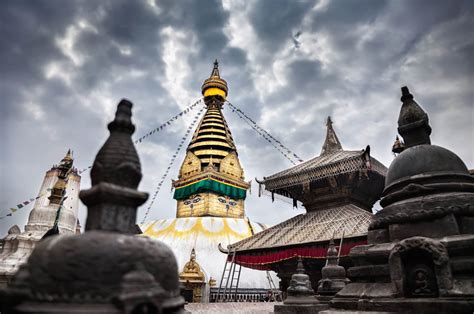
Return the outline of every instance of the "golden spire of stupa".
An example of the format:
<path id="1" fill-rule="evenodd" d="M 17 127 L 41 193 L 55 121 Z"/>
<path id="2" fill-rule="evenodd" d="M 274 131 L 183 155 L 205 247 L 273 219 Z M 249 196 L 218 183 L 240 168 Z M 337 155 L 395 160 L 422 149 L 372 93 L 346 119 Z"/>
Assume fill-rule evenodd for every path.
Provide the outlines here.
<path id="1" fill-rule="evenodd" d="M 228 92 L 227 83 L 220 76 L 217 59 L 216 59 L 210 78 L 206 79 L 202 86 L 202 92 L 207 109 L 197 128 L 187 149 L 187 153 L 180 170 L 178 180 L 173 182 L 175 193 L 174 197 L 178 202 L 178 217 L 212 215 L 210 216 L 244 217 L 243 203 L 249 184 L 244 181 L 244 173 L 239 161 L 236 148 L 229 128 L 221 110 Z"/>

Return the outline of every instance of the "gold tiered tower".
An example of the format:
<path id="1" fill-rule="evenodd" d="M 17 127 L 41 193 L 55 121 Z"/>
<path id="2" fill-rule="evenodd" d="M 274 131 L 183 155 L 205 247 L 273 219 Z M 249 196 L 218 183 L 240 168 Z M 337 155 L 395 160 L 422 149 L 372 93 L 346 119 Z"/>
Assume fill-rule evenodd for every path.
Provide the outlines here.
<path id="1" fill-rule="evenodd" d="M 220 282 L 223 267 L 227 259 L 227 255 L 221 253 L 218 248 L 244 239 L 265 229 L 266 225 L 252 221 L 245 216 L 244 203 L 249 183 L 244 181 L 244 174 L 230 130 L 223 116 L 222 109 L 228 94 L 227 82 L 220 77 L 218 64 L 216 60 L 210 77 L 202 84 L 202 93 L 207 109 L 192 137 L 178 175 L 178 180 L 173 181 L 174 197 L 177 201 L 176 218 L 160 219 L 148 222 L 140 226 L 143 234 L 166 243 L 173 251 L 178 261 L 181 282 L 184 290 L 183 294 L 188 302 L 208 302 L 216 297 L 217 287 L 212 287 L 216 282 Z M 254 289 L 266 289 L 268 285 L 266 273 L 244 268 L 240 276 L 239 286 L 244 288 L 237 293 L 247 294 Z"/>
<path id="2" fill-rule="evenodd" d="M 222 109 L 228 92 L 227 82 L 220 77 L 218 63 L 216 59 L 211 75 L 202 85 L 202 92 L 207 109 L 197 128 L 187 149 L 187 153 L 179 172 L 178 180 L 172 182 L 175 189 L 174 197 L 177 201 L 177 217 L 194 217 L 207 216 L 244 218 L 244 202 L 249 184 L 244 181 L 244 172 L 240 164 L 236 148 L 229 128 L 222 113 Z"/>

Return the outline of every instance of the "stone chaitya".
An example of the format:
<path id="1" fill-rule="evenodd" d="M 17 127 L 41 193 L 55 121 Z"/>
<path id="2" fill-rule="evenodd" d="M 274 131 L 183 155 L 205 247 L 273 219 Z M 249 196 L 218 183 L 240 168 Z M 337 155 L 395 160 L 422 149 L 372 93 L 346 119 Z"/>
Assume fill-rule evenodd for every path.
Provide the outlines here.
<path id="1" fill-rule="evenodd" d="M 20 267 L 8 288 L 1 293 L 2 313 L 182 313 L 184 309 L 184 300 L 180 294 L 177 265 L 173 253 L 166 245 L 151 239 L 134 235 L 137 207 L 144 203 L 148 197 L 148 193 L 138 192 L 137 188 L 142 176 L 139 158 L 131 139 L 135 128 L 131 121 L 131 102 L 123 99 L 118 105 L 115 120 L 108 125 L 110 136 L 97 154 L 91 173 L 92 188 L 81 191 L 80 198 L 88 208 L 88 215 L 84 234 L 69 236 L 51 236 L 39 242 L 26 264 Z"/>
<path id="2" fill-rule="evenodd" d="M 317 290 L 318 298 L 321 302 L 326 303 L 331 300 L 334 295 L 338 292 L 345 287 L 345 286 L 349 281 L 346 277 L 346 269 L 342 266 L 338 265 L 339 260 L 338 251 L 336 247 L 333 239 L 331 239 L 327 253 L 327 262 L 325 266 L 321 269 L 321 273 L 322 279 L 318 283 L 318 288 Z"/>
<path id="3" fill-rule="evenodd" d="M 398 121 L 398 133 L 403 137 L 403 145 L 397 145 L 399 154 L 391 164 L 386 177 L 385 186 L 381 203 L 383 209 L 375 215 L 368 232 L 368 244 L 356 247 L 351 250 L 350 256 L 355 266 L 347 270 L 351 282 L 332 299 L 331 305 L 334 309 L 415 313 L 472 313 L 474 309 L 474 179 L 461 159 L 455 153 L 430 143 L 431 128 L 428 122 L 428 116 L 414 100 L 407 87 L 403 87 L 401 101 L 403 102 Z"/>
<path id="4" fill-rule="evenodd" d="M 297 263 L 296 273 L 292 275 L 289 286 L 287 290 L 287 298 L 284 300 L 282 305 L 275 305 L 274 310 L 275 313 L 317 313 L 321 308 L 321 307 L 314 295 L 314 291 L 309 276 L 305 272 L 302 259 L 303 258 L 299 257 Z"/>

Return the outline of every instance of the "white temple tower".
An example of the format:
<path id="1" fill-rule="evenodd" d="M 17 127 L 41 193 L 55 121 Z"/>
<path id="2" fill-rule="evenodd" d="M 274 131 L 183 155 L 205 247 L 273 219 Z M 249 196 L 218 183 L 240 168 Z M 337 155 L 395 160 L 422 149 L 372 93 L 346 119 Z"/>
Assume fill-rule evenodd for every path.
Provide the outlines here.
<path id="1" fill-rule="evenodd" d="M 73 164 L 72 154 L 69 150 L 66 155 L 58 165 L 54 165 L 51 169 L 46 172 L 45 176 L 33 208 L 30 213 L 23 233 L 16 224 L 9 229 L 8 234 L 4 239 L 4 244 L 3 249 L 0 253 L 0 287 L 5 286 L 10 278 L 17 270 L 20 265 L 26 262 L 36 243 L 50 230 L 57 228 L 60 234 L 73 234 L 77 232 L 79 199 L 80 183 L 81 178 Z"/>

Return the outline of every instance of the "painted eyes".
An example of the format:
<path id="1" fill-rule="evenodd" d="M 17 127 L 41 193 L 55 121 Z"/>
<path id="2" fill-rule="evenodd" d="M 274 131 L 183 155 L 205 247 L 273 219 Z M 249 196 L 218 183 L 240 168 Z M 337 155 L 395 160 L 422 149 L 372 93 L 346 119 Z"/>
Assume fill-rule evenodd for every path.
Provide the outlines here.
<path id="1" fill-rule="evenodd" d="M 193 204 L 199 203 L 202 199 L 200 195 L 197 195 L 192 198 L 190 198 L 184 201 L 184 205 L 191 205 L 192 207 L 193 203 L 195 203 Z"/>
<path id="2" fill-rule="evenodd" d="M 231 206 L 235 206 L 238 204 L 233 200 L 232 199 L 227 202 L 227 200 L 225 198 L 221 197 L 220 198 L 219 196 L 218 201 L 224 204 L 227 204 Z"/>

